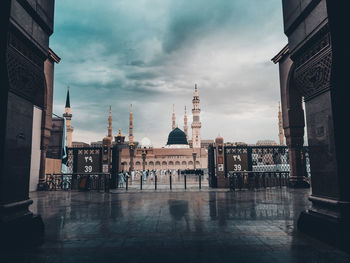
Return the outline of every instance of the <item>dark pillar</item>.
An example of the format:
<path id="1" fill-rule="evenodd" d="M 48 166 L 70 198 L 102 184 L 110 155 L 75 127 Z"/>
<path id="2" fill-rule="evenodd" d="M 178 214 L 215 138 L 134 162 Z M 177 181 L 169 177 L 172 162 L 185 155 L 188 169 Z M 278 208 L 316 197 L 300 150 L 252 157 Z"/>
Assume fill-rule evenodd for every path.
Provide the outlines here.
<path id="1" fill-rule="evenodd" d="M 216 161 L 215 159 L 216 164 L 217 184 L 217 188 L 228 188 L 228 180 L 225 175 L 225 158 L 224 150 L 225 152 L 224 145 L 224 140 L 222 137 L 218 136 L 215 140 L 215 151 Z"/>
<path id="2" fill-rule="evenodd" d="M 1 84 L 1 106 L 0 159 L 1 163 L 0 184 L 0 244 L 12 246 L 31 246 L 42 242 L 44 231 L 44 226 L 40 216 L 33 215 L 29 210 L 29 205 L 33 202 L 29 197 L 29 183 L 32 139 L 33 105 L 44 108 L 44 96 L 46 86 L 44 72 L 44 62 L 47 58 L 48 52 L 49 37 L 52 33 L 53 25 L 54 0 L 42 1 L 26 1 L 6 0 L 0 2 L 1 16 L 1 25 L 0 52 L 1 56 L 0 65 L 1 74 L 0 78 Z"/>
<path id="3" fill-rule="evenodd" d="M 283 5 L 285 28 L 285 32 L 288 36 L 290 53 L 294 64 L 292 80 L 293 84 L 305 98 L 306 115 L 311 169 L 312 194 L 310 197 L 312 208 L 302 213 L 297 224 L 300 230 L 329 242 L 350 250 L 350 193 L 349 189 L 350 185 L 346 153 L 349 143 L 347 131 L 348 107 L 348 98 L 346 94 L 348 87 L 348 72 L 349 54 L 347 43 L 346 25 L 348 24 L 348 11 L 346 2 L 327 0 L 302 0 L 294 1 L 284 0 Z"/>
<path id="4" fill-rule="evenodd" d="M 133 145 L 129 145 L 130 162 L 129 169 L 129 173 L 131 176 L 131 173 L 134 169 L 134 145 L 132 144 Z"/>
<path id="5" fill-rule="evenodd" d="M 194 170 L 196 170 L 196 159 L 197 153 L 195 152 L 192 153 L 194 165 Z"/>
<path id="6" fill-rule="evenodd" d="M 289 153 L 290 175 L 288 185 L 289 187 L 298 188 L 306 188 L 310 187 L 309 183 L 306 181 L 304 165 L 302 157 L 302 151 L 304 140 L 303 135 L 304 137 L 304 115 L 302 110 L 296 110 L 294 111 L 289 111 L 289 114 L 297 116 L 297 121 L 294 119 L 294 124 L 292 124 L 293 118 L 290 118 L 290 126 L 284 129 L 285 133 L 286 141 L 288 148 Z M 301 104 L 299 108 L 301 109 Z"/>
<path id="7" fill-rule="evenodd" d="M 44 69 L 46 84 L 45 94 L 44 107 L 42 114 L 42 120 L 41 143 L 41 155 L 40 162 L 39 179 L 38 190 L 43 189 L 45 181 L 46 165 L 46 156 L 50 139 L 52 127 L 52 117 L 53 97 L 54 75 L 54 64 L 60 62 L 60 58 L 50 49 L 49 50 L 48 58 L 47 58 L 44 64 Z"/>

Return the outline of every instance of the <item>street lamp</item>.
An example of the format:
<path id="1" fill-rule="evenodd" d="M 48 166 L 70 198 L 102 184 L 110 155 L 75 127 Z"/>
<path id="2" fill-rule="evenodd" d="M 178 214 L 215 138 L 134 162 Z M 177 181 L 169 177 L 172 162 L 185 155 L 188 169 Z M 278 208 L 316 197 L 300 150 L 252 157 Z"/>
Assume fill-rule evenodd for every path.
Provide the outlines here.
<path id="1" fill-rule="evenodd" d="M 143 171 L 145 171 L 145 163 L 147 152 L 148 151 L 144 149 L 147 147 L 144 147 L 143 151 L 142 149 L 142 153 L 143 167 Z"/>
<path id="2" fill-rule="evenodd" d="M 196 168 L 196 157 L 197 153 L 195 152 L 192 153 L 193 159 L 194 167 L 194 171 Z"/>

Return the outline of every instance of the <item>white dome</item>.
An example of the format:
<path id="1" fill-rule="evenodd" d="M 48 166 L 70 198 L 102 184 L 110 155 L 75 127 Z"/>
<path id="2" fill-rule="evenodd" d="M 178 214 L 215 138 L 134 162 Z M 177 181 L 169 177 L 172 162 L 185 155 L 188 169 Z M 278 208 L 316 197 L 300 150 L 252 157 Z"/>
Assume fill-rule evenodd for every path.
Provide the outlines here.
<path id="1" fill-rule="evenodd" d="M 152 146 L 151 140 L 149 138 L 145 137 L 141 140 L 141 142 L 140 146 L 143 148 L 151 148 Z"/>

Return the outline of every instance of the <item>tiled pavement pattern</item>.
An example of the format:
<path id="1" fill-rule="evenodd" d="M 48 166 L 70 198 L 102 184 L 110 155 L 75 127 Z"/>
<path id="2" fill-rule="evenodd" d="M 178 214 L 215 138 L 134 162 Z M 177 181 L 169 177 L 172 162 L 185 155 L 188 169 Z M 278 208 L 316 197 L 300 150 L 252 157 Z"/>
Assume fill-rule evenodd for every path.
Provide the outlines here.
<path id="1" fill-rule="evenodd" d="M 276 189 L 267 190 L 232 192 L 226 190 L 180 191 L 169 192 L 139 191 L 109 193 L 85 192 L 42 192 L 32 193 L 30 197 L 34 200 L 33 211 L 41 214 L 46 224 L 46 243 L 38 249 L 18 252 L 14 258 L 23 262 L 180 262 L 330 262 L 350 262 L 350 255 L 297 232 L 295 226 L 299 213 L 310 205 L 308 200 L 309 190 L 301 189 Z"/>

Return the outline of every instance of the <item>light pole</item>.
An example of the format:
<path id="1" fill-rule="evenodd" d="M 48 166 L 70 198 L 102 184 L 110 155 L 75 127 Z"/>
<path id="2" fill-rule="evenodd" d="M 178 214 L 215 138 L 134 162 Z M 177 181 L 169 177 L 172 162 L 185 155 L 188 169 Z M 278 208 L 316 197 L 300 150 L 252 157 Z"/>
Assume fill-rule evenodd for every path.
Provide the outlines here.
<path id="1" fill-rule="evenodd" d="M 194 171 L 196 168 L 196 157 L 197 153 L 195 152 L 192 153 L 193 159 L 194 167 Z"/>
<path id="2" fill-rule="evenodd" d="M 143 171 L 145 171 L 145 163 L 147 152 L 147 150 L 143 149 L 142 152 L 143 167 Z"/>

